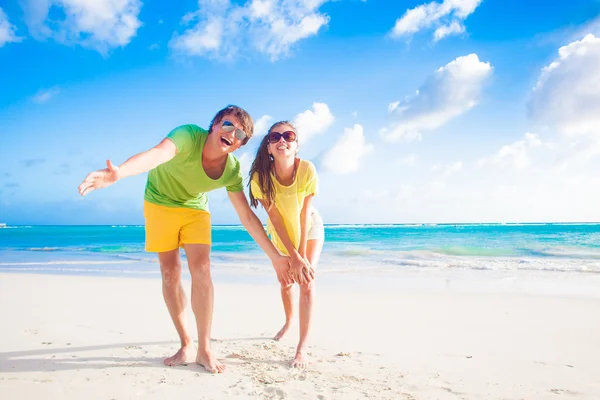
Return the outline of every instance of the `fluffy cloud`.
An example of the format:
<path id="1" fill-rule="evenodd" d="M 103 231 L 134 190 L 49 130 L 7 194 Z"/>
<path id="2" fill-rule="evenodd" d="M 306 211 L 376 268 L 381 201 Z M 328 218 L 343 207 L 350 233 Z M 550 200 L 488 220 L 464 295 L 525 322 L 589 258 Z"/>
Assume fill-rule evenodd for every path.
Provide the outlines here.
<path id="1" fill-rule="evenodd" d="M 268 130 L 271 126 L 274 121 L 273 122 L 273 117 L 272 117 L 268 115 L 264 115 L 257 120 L 254 125 L 254 132 L 255 136 L 261 136 L 267 133 Z"/>
<path id="2" fill-rule="evenodd" d="M 299 114 L 295 117 L 293 122 L 298 130 L 302 143 L 306 142 L 313 136 L 325 132 L 333 123 L 335 119 L 330 110 L 327 104 L 314 102 L 312 110 L 307 110 Z"/>
<path id="3" fill-rule="evenodd" d="M 434 181 L 430 183 L 429 186 L 430 191 L 435 193 L 444 191 L 446 189 L 446 185 L 444 182 L 438 181 Z"/>
<path id="4" fill-rule="evenodd" d="M 229 0 L 199 0 L 199 10 L 184 16 L 183 23 L 190 26 L 180 35 L 176 34 L 170 44 L 171 48 L 182 54 L 196 56 L 208 56 L 224 59 L 231 59 L 243 50 L 254 51 L 264 54 L 273 61 L 289 54 L 291 48 L 296 42 L 317 34 L 322 27 L 328 25 L 329 17 L 319 12 L 319 7 L 327 0 L 298 0 L 294 1 L 278 0 L 249 0 L 242 6 L 231 4 Z"/>
<path id="5" fill-rule="evenodd" d="M 247 182 L 249 178 L 249 174 L 252 163 L 254 159 L 254 155 L 248 152 L 244 152 L 238 157 L 241 167 L 242 175 L 245 183 Z"/>
<path id="6" fill-rule="evenodd" d="M 463 169 L 463 164 L 460 160 L 456 162 L 451 164 L 445 165 L 435 164 L 437 165 L 432 166 L 431 170 L 434 172 L 438 173 L 442 176 L 448 176 L 454 173 L 459 171 Z"/>
<path id="7" fill-rule="evenodd" d="M 465 28 L 463 22 L 480 4 L 482 0 L 444 0 L 442 3 L 432 2 L 407 10 L 403 16 L 397 20 L 391 34 L 393 38 L 404 37 L 409 37 L 421 30 L 435 28 L 434 35 L 434 41 L 440 40 L 448 36 L 459 34 L 465 32 Z"/>
<path id="8" fill-rule="evenodd" d="M 105 55 L 113 48 L 126 46 L 136 34 L 137 30 L 141 25 L 138 17 L 142 3 L 138 0 L 24 0 L 23 5 L 27 24 L 32 35 L 37 38 L 42 39 L 50 37 L 61 43 L 71 44 L 76 43 L 84 47 L 93 49 Z M 63 19 L 50 18 L 49 13 L 52 7 L 59 9 Z"/>
<path id="9" fill-rule="evenodd" d="M 273 117 L 268 115 L 264 115 L 254 122 L 254 137 L 248 144 L 243 147 L 244 151 L 238 158 L 241 165 L 242 175 L 245 181 L 247 180 L 251 166 L 261 141 L 273 122 Z"/>
<path id="10" fill-rule="evenodd" d="M 594 136 L 596 140 L 600 140 L 600 67 L 600 37 L 590 34 L 581 39 L 560 48 L 558 58 L 542 69 L 538 82 L 533 90 L 529 108 L 530 116 L 535 120 L 554 127 L 562 134 L 568 137 Z"/>
<path id="11" fill-rule="evenodd" d="M 52 87 L 54 88 L 40 90 L 32 99 L 35 103 L 42 104 L 47 102 L 55 96 L 60 92 L 59 88 L 55 87 Z"/>
<path id="12" fill-rule="evenodd" d="M 397 163 L 400 165 L 404 165 L 412 167 L 415 166 L 415 165 L 417 161 L 417 157 L 415 154 L 411 154 L 407 156 L 399 159 L 398 158 Z"/>
<path id="13" fill-rule="evenodd" d="M 369 189 L 364 192 L 364 198 L 373 201 L 378 201 L 385 202 L 390 201 L 394 202 L 400 200 L 406 200 L 414 196 L 414 190 L 412 185 L 406 185 L 402 184 L 398 189 L 392 190 L 383 189 L 373 190 Z"/>
<path id="14" fill-rule="evenodd" d="M 506 167 L 525 168 L 531 164 L 530 155 L 531 149 L 541 147 L 543 144 L 538 135 L 531 133 L 526 133 L 524 139 L 502 147 L 497 153 L 489 157 L 483 158 L 478 161 L 477 166 L 482 167 L 488 165 L 496 165 L 502 167 Z"/>
<path id="15" fill-rule="evenodd" d="M 327 104 L 314 102 L 312 106 L 312 110 L 307 110 L 296 115 L 292 122 L 298 130 L 302 143 L 304 143 L 314 136 L 314 135 L 323 133 L 331 126 L 335 119 L 330 110 Z M 264 135 L 275 121 L 271 115 L 264 115 L 255 121 L 254 128 L 255 135 Z"/>
<path id="16" fill-rule="evenodd" d="M 421 139 L 422 131 L 437 129 L 450 120 L 462 114 L 477 105 L 483 85 L 491 75 L 493 68 L 489 63 L 480 61 L 476 53 L 465 56 L 459 57 L 439 69 L 427 79 L 412 98 L 408 98 L 403 102 L 393 102 L 388 107 L 388 112 L 396 121 L 380 131 L 381 138 L 388 141 L 411 141 Z"/>
<path id="17" fill-rule="evenodd" d="M 5 13 L 1 7 L 0 10 L 0 47 L 3 47 L 7 43 L 14 42 L 18 42 L 24 39 L 17 36 L 15 32 L 16 31 L 16 27 L 10 23 L 8 17 Z"/>
<path id="18" fill-rule="evenodd" d="M 325 153 L 322 160 L 322 166 L 328 171 L 339 174 L 345 174 L 357 171 L 364 156 L 373 150 L 373 144 L 367 143 L 363 131 L 363 127 L 356 123 L 353 128 L 346 128 L 342 137 L 336 143 L 336 144 Z"/>

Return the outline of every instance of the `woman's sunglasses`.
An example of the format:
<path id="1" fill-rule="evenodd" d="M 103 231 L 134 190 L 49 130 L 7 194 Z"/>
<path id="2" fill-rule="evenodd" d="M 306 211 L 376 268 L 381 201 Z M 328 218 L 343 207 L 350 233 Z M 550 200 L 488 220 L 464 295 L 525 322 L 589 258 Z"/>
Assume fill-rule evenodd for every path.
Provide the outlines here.
<path id="1" fill-rule="evenodd" d="M 296 141 L 296 133 L 292 131 L 286 131 L 282 133 L 276 132 L 274 131 L 269 133 L 269 142 L 271 143 L 275 143 L 279 142 L 281 137 L 283 137 L 286 142 L 292 142 Z"/>
<path id="2" fill-rule="evenodd" d="M 224 120 L 222 124 L 222 129 L 226 132 L 230 132 L 235 130 L 235 137 L 239 140 L 243 140 L 247 137 L 246 133 L 242 130 L 238 128 L 236 128 L 234 124 L 228 120 Z"/>

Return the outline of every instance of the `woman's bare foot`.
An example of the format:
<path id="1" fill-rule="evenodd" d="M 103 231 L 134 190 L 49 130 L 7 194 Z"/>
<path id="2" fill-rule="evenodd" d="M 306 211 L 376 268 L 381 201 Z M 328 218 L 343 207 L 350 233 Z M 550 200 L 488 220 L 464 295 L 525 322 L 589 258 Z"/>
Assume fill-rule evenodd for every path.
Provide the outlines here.
<path id="1" fill-rule="evenodd" d="M 309 365 L 309 358 L 307 353 L 303 350 L 298 350 L 294 359 L 290 365 L 294 368 L 307 368 Z"/>
<path id="2" fill-rule="evenodd" d="M 191 344 L 182 347 L 172 356 L 164 359 L 164 364 L 168 366 L 172 366 L 185 365 L 189 363 L 193 363 L 195 359 L 196 353 L 196 348 Z"/>
<path id="3" fill-rule="evenodd" d="M 208 372 L 213 373 L 222 373 L 225 369 L 225 365 L 219 362 L 212 354 L 210 350 L 206 351 L 198 350 L 196 359 L 196 363 L 204 367 Z"/>
<path id="4" fill-rule="evenodd" d="M 283 338 L 285 334 L 286 334 L 290 327 L 291 323 L 286 323 L 276 335 L 275 334 L 274 340 L 277 341 L 278 341 Z"/>

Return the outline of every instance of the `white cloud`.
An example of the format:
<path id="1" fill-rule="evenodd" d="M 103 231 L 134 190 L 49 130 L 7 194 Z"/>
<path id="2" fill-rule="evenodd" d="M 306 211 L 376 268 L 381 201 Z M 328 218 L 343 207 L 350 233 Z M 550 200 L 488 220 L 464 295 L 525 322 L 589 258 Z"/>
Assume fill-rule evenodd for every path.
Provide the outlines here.
<path id="1" fill-rule="evenodd" d="M 480 159 L 477 164 L 480 168 L 489 165 L 494 165 L 502 167 L 512 167 L 520 169 L 527 167 L 531 164 L 530 154 L 530 150 L 544 145 L 537 134 L 530 133 L 526 133 L 524 139 L 502 147 L 497 153 L 489 157 Z"/>
<path id="2" fill-rule="evenodd" d="M 474 107 L 478 104 L 483 85 L 492 73 L 493 68 L 489 63 L 480 61 L 476 53 L 465 56 L 459 57 L 439 69 L 432 75 L 425 82 L 412 98 L 408 98 L 404 101 L 391 103 L 388 107 L 388 111 L 396 121 L 386 128 L 379 131 L 383 140 L 394 142 L 420 140 L 423 131 L 437 129 L 449 121 Z"/>
<path id="3" fill-rule="evenodd" d="M 60 91 L 58 87 L 52 87 L 52 88 L 40 90 L 32 99 L 35 103 L 42 104 L 47 102 L 59 93 Z"/>
<path id="4" fill-rule="evenodd" d="M 600 142 L 599 138 L 591 136 L 584 137 L 573 140 L 569 140 L 567 137 L 560 145 L 557 161 L 558 166 L 563 169 L 576 164 L 583 164 L 593 157 L 600 155 Z"/>
<path id="5" fill-rule="evenodd" d="M 177 36 L 170 42 L 170 46 L 174 49 L 183 51 L 189 55 L 198 56 L 202 56 L 215 51 L 219 50 L 222 43 L 223 23 L 222 19 L 216 17 L 210 21 L 207 21 L 203 24 L 198 23 L 194 28 L 187 30 L 182 36 Z"/>
<path id="6" fill-rule="evenodd" d="M 317 34 L 321 28 L 328 24 L 330 18 L 317 10 L 328 0 L 249 0 L 242 6 L 232 4 L 227 0 L 199 0 L 199 8 L 196 12 L 187 14 L 183 19 L 184 24 L 193 24 L 183 34 L 174 36 L 170 44 L 173 49 L 184 55 L 207 56 L 223 59 L 231 59 L 244 51 L 247 56 L 256 51 L 265 55 L 273 61 L 289 54 L 291 48 L 296 42 Z"/>
<path id="7" fill-rule="evenodd" d="M 254 123 L 254 134 L 255 136 L 262 135 L 266 134 L 268 130 L 271 126 L 273 122 L 273 118 L 269 115 L 265 115 L 261 117 Z"/>
<path id="8" fill-rule="evenodd" d="M 382 189 L 375 190 L 369 189 L 364 192 L 364 197 L 367 199 L 375 201 L 385 200 L 389 200 L 394 195 L 388 190 L 380 190 Z"/>
<path id="9" fill-rule="evenodd" d="M 558 132 L 568 137 L 585 136 L 593 136 L 596 140 L 600 140 L 600 38 L 590 33 L 581 40 L 573 42 L 559 49 L 559 57 L 547 66 L 543 68 L 539 79 L 533 91 L 529 107 L 530 115 L 533 119 L 556 128 Z"/>
<path id="10" fill-rule="evenodd" d="M 398 189 L 394 190 L 381 189 L 377 190 L 373 190 L 369 189 L 364 192 L 364 198 L 375 201 L 391 201 L 406 200 L 414 196 L 414 190 L 411 184 L 407 184 L 409 185 L 402 184 Z"/>
<path id="11" fill-rule="evenodd" d="M 61 43 L 69 44 L 76 43 L 84 47 L 93 49 L 105 55 L 113 48 L 126 46 L 136 34 L 137 30 L 141 25 L 138 17 L 142 3 L 138 0 L 25 0 L 23 4 L 26 21 L 32 35 L 39 39 L 50 37 Z M 52 7 L 59 8 L 63 19 L 49 18 L 49 12 Z"/>
<path id="12" fill-rule="evenodd" d="M 407 199 L 413 197 L 414 193 L 414 189 L 412 185 L 401 185 L 399 189 L 395 194 L 396 199 L 402 200 L 403 199 Z"/>
<path id="13" fill-rule="evenodd" d="M 435 30 L 434 35 L 434 41 L 438 41 L 448 36 L 456 34 L 465 33 L 465 26 L 461 24 L 456 21 L 454 21 L 448 25 L 441 26 Z"/>
<path id="14" fill-rule="evenodd" d="M 446 189 L 446 185 L 444 182 L 438 181 L 434 181 L 429 184 L 429 187 L 432 192 L 440 192 L 445 190 Z"/>
<path id="15" fill-rule="evenodd" d="M 327 104 L 314 102 L 312 110 L 307 110 L 299 114 L 295 117 L 293 122 L 296 127 L 301 138 L 302 143 L 305 143 L 314 135 L 323 133 L 331 126 L 335 119 L 330 110 Z"/>
<path id="16" fill-rule="evenodd" d="M 559 38 L 559 43 L 563 43 L 561 44 L 572 42 L 579 40 L 589 34 L 593 34 L 597 37 L 600 36 L 600 15 L 588 21 L 582 25 L 575 27 L 569 27 L 564 30 L 559 30 L 557 33 L 558 35 L 549 34 L 550 39 L 555 38 L 557 35 Z"/>
<path id="17" fill-rule="evenodd" d="M 252 163 L 254 159 L 252 154 L 248 152 L 243 152 L 238 158 L 241 168 L 243 178 L 246 183 L 249 178 L 249 174 Z"/>
<path id="18" fill-rule="evenodd" d="M 415 165 L 417 160 L 417 158 L 415 154 L 409 154 L 411 155 L 398 159 L 398 164 L 402 165 L 411 166 L 411 167 Z"/>
<path id="19" fill-rule="evenodd" d="M 9 21 L 8 17 L 0 6 L 0 47 L 3 47 L 6 43 L 15 42 L 20 42 L 24 38 L 16 36 L 16 27 Z"/>
<path id="20" fill-rule="evenodd" d="M 373 144 L 367 143 L 363 131 L 363 127 L 356 123 L 353 128 L 345 128 L 343 136 L 324 154 L 322 161 L 322 166 L 329 171 L 338 174 L 345 174 L 358 171 L 363 157 L 373 150 Z"/>
<path id="21" fill-rule="evenodd" d="M 444 0 L 442 3 L 432 2 L 407 10 L 403 16 L 397 20 L 393 29 L 390 35 L 395 38 L 411 36 L 419 31 L 436 27 L 433 40 L 437 41 L 448 36 L 465 32 L 465 28 L 463 22 L 480 4 L 482 0 Z"/>
<path id="22" fill-rule="evenodd" d="M 432 166 L 431 170 L 434 172 L 441 174 L 441 176 L 448 176 L 454 173 L 459 171 L 463 169 L 463 164 L 460 160 L 451 164 L 443 165 L 437 164 L 433 166 Z"/>

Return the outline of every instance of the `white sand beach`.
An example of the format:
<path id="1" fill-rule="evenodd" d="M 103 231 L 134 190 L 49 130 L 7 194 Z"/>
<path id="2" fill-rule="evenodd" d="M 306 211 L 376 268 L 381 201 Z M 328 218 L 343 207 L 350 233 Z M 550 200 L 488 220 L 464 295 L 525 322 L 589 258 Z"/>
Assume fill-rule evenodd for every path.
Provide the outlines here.
<path id="1" fill-rule="evenodd" d="M 324 283 L 318 286 L 318 300 L 311 347 L 312 364 L 306 371 L 289 368 L 297 338 L 297 327 L 280 343 L 270 339 L 284 323 L 277 284 L 215 284 L 214 350 L 227 367 L 225 374 L 211 375 L 196 365 L 165 367 L 161 360 L 178 349 L 177 337 L 162 300 L 160 279 L 147 279 L 21 274 L 0 274 L 0 399 L 230 399 L 557 399 L 561 398 L 600 399 L 600 298 L 596 296 L 436 289 L 432 290 L 374 289 Z"/>

